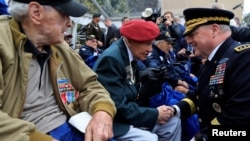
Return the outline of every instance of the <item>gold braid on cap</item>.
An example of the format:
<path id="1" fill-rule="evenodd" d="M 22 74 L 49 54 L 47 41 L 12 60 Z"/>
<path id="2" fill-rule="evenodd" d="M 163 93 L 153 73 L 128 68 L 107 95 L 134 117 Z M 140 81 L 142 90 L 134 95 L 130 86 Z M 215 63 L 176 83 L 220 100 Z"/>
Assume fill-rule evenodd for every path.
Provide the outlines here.
<path id="1" fill-rule="evenodd" d="M 187 33 L 192 30 L 197 26 L 208 22 L 211 21 L 216 21 L 225 22 L 229 22 L 230 20 L 229 18 L 225 17 L 201 17 L 203 18 L 198 18 L 190 20 L 185 23 L 186 27 L 185 33 L 183 34 Z"/>

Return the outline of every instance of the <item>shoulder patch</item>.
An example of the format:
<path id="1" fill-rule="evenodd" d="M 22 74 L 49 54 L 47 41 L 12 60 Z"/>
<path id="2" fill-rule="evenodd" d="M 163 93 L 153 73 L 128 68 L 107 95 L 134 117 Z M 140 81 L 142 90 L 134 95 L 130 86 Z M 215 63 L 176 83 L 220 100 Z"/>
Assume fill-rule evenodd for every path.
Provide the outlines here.
<path id="1" fill-rule="evenodd" d="M 236 52 L 240 52 L 247 49 L 250 49 L 250 44 L 243 44 L 245 45 L 241 45 L 234 48 L 234 49 Z"/>

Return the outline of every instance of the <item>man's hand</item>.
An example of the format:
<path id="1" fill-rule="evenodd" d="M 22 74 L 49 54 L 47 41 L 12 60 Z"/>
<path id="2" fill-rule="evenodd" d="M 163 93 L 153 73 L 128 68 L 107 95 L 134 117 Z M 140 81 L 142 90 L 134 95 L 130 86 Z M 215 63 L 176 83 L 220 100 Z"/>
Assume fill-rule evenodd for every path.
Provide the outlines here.
<path id="1" fill-rule="evenodd" d="M 103 43 L 101 41 L 97 40 L 97 45 L 102 47 L 103 45 Z"/>
<path id="2" fill-rule="evenodd" d="M 158 117 L 158 121 L 156 121 L 160 124 L 164 124 L 174 115 L 174 111 L 173 107 L 163 105 L 158 107 L 157 108 L 157 109 L 159 113 Z"/>
<path id="3" fill-rule="evenodd" d="M 85 141 L 106 141 L 113 137 L 113 120 L 111 116 L 107 113 L 103 111 L 97 111 L 92 117 L 92 118 L 89 123 L 86 129 L 85 137 Z"/>
<path id="4" fill-rule="evenodd" d="M 177 91 L 181 92 L 185 94 L 187 94 L 189 90 L 190 89 L 185 88 L 187 87 L 181 86 L 176 86 L 174 89 Z"/>
<path id="5" fill-rule="evenodd" d="M 187 90 L 189 87 L 189 85 L 186 81 L 178 80 L 178 85 L 181 86 L 185 87 Z"/>

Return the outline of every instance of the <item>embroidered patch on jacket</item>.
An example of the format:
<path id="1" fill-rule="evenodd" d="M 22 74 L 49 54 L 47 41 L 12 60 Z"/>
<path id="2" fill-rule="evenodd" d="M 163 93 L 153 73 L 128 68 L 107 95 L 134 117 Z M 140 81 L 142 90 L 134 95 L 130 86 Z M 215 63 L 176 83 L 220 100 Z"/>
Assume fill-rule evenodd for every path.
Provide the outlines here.
<path id="1" fill-rule="evenodd" d="M 73 102 L 78 98 L 79 94 L 79 92 L 75 90 L 73 86 L 70 84 L 68 79 L 63 78 L 59 78 L 57 81 L 59 90 L 60 96 L 64 104 L 69 104 Z"/>

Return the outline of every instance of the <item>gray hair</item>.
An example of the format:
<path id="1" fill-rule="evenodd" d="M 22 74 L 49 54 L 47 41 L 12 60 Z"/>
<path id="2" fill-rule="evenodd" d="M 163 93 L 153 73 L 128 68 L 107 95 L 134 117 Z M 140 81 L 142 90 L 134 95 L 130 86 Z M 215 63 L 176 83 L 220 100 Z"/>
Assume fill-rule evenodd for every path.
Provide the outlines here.
<path id="1" fill-rule="evenodd" d="M 155 39 L 154 44 L 156 45 L 161 42 L 165 40 L 158 40 L 156 41 Z"/>
<path id="2" fill-rule="evenodd" d="M 228 32 L 232 33 L 231 32 L 231 29 L 229 25 L 222 24 L 218 24 L 220 29 L 223 33 Z M 204 27 L 210 27 L 213 25 L 204 25 Z"/>
<path id="3" fill-rule="evenodd" d="M 14 18 L 15 19 L 20 22 L 20 21 L 26 17 L 28 12 L 28 4 L 17 2 L 13 0 L 10 0 L 8 8 L 8 11 Z"/>
<path id="4" fill-rule="evenodd" d="M 231 34 L 231 29 L 229 25 L 221 24 L 219 24 L 220 28 L 222 32 L 230 32 Z"/>
<path id="5" fill-rule="evenodd" d="M 13 0 L 11 0 L 9 4 L 8 11 L 10 14 L 11 15 L 19 22 L 20 22 L 25 18 L 28 16 L 28 8 L 29 4 L 17 2 Z M 51 10 L 52 8 L 51 6 L 45 5 L 41 5 L 47 10 Z"/>

